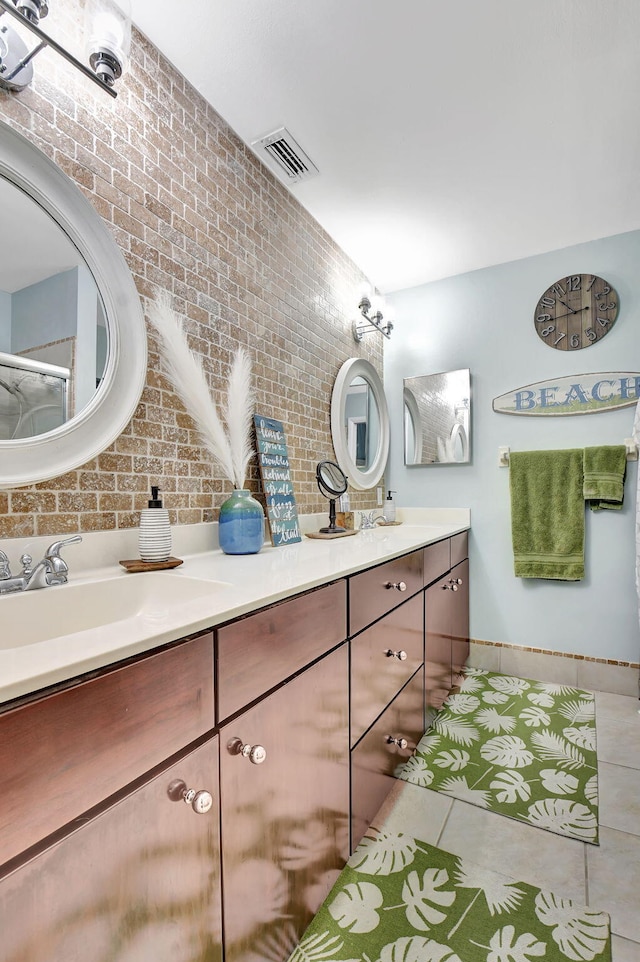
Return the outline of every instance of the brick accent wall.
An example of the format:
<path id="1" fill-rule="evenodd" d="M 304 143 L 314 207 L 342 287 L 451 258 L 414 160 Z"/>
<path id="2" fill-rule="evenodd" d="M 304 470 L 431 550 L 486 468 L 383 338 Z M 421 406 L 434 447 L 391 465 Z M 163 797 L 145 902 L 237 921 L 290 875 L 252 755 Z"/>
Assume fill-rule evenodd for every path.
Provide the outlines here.
<path id="1" fill-rule="evenodd" d="M 161 289 L 170 291 L 216 392 L 223 386 L 235 348 L 244 344 L 252 356 L 258 411 L 281 420 L 285 426 L 299 511 L 325 511 L 327 503 L 316 490 L 315 463 L 334 456 L 330 433 L 330 398 L 334 379 L 342 363 L 351 356 L 364 356 L 382 373 L 382 338 L 369 334 L 359 346 L 350 333 L 362 274 L 326 233 L 150 42 L 134 29 L 132 59 L 115 102 L 48 49 L 35 58 L 35 83 L 21 94 L 0 93 L 0 117 L 52 158 L 87 196 L 110 229 L 131 270 L 145 309 Z M 52 481 L 0 493 L 0 538 L 134 527 L 152 484 L 159 484 L 174 524 L 213 520 L 231 488 L 199 442 L 191 420 L 160 370 L 156 341 L 149 334 L 149 362 L 145 389 L 134 417 L 114 445 L 89 463 Z M 44 26 L 74 52 L 82 51 L 82 8 L 79 0 L 58 0 Z M 353 507 L 374 508 L 374 492 L 352 492 Z M 257 468 L 253 466 L 249 486 L 258 493 Z"/>

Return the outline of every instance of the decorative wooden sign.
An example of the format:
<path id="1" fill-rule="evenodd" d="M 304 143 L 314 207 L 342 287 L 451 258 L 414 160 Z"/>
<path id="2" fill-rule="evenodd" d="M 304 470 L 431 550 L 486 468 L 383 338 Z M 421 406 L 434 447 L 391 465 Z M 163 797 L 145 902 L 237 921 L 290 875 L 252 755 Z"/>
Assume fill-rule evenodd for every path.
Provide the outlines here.
<path id="1" fill-rule="evenodd" d="M 272 543 L 275 546 L 301 541 L 295 497 L 291 479 L 285 433 L 281 422 L 263 415 L 254 415 L 254 421 L 259 465 L 266 502 L 267 515 Z"/>
<path id="2" fill-rule="evenodd" d="M 498 413 L 528 416 L 562 416 L 597 413 L 637 404 L 640 397 L 640 374 L 636 372 L 607 372 L 576 375 L 556 378 L 531 384 L 501 395 L 493 400 L 493 410 Z"/>

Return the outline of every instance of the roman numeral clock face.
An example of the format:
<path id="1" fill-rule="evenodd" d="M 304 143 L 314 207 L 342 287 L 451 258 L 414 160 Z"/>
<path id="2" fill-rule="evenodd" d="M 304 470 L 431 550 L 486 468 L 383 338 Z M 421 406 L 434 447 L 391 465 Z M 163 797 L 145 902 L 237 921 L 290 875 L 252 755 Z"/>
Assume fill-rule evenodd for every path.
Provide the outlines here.
<path id="1" fill-rule="evenodd" d="M 538 301 L 534 319 L 536 332 L 545 344 L 558 350 L 571 351 L 589 347 L 603 338 L 614 325 L 618 312 L 618 297 L 614 288 L 602 278 L 591 274 L 577 274 L 564 277 L 548 288 Z"/>

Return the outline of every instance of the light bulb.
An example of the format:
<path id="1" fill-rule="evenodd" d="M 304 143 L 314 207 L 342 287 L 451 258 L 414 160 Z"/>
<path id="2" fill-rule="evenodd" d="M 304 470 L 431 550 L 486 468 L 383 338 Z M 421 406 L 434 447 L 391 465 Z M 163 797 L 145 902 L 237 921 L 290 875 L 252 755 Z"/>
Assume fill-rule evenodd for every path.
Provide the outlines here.
<path id="1" fill-rule="evenodd" d="M 90 63 L 94 71 L 107 86 L 112 86 L 126 68 L 130 52 L 131 34 L 130 0 L 92 0 L 88 0 L 85 10 L 85 26 L 87 50 Z"/>

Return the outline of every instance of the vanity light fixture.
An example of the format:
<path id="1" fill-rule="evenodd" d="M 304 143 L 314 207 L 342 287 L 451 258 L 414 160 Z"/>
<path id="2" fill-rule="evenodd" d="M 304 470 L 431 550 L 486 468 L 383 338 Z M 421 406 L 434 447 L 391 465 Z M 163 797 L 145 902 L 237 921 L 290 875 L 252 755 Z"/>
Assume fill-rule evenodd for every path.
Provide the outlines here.
<path id="1" fill-rule="evenodd" d="M 85 29 L 90 67 L 84 64 L 40 28 L 40 20 L 47 16 L 49 9 L 47 0 L 0 0 L 0 89 L 19 92 L 29 85 L 33 78 L 33 58 L 46 47 L 51 48 L 114 98 L 118 95 L 113 87 L 127 65 L 131 38 L 130 0 L 87 0 L 85 8 Z M 30 50 L 20 34 L 8 21 L 11 16 L 38 41 Z"/>
<path id="2" fill-rule="evenodd" d="M 389 338 L 394 325 L 390 320 L 383 324 L 384 317 L 381 309 L 381 302 L 376 304 L 376 299 L 372 301 L 368 293 L 363 293 L 360 297 L 358 308 L 362 317 L 353 322 L 353 332 L 354 340 L 359 342 L 363 339 L 364 335 L 372 331 L 377 330 L 386 337 Z"/>

